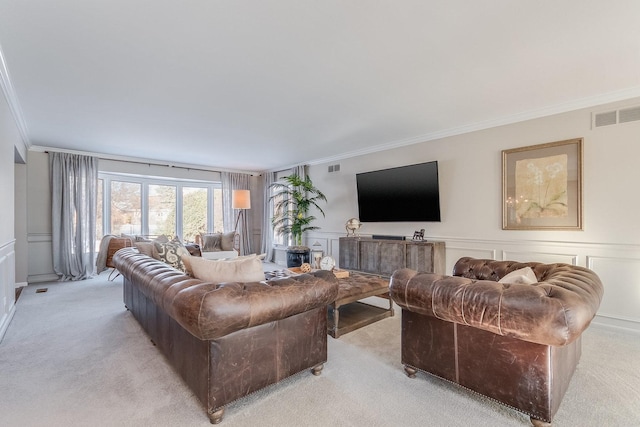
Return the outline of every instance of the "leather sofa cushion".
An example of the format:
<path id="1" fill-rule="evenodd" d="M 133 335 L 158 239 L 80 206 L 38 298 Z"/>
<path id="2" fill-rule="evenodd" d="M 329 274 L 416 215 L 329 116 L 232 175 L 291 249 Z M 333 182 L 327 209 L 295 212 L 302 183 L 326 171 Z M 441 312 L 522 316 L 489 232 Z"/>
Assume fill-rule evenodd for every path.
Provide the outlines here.
<path id="1" fill-rule="evenodd" d="M 391 276 L 390 293 L 394 301 L 404 309 L 445 320 L 486 330 L 501 335 L 546 345 L 565 345 L 575 340 L 589 324 L 597 312 L 603 293 L 603 287 L 597 275 L 592 271 L 582 267 L 565 264 L 518 263 L 507 261 L 480 260 L 462 257 L 456 264 L 453 276 L 420 273 L 407 269 L 398 270 Z M 513 271 L 527 266 L 532 268 L 538 280 L 535 284 L 507 284 L 499 283 L 500 278 Z"/>

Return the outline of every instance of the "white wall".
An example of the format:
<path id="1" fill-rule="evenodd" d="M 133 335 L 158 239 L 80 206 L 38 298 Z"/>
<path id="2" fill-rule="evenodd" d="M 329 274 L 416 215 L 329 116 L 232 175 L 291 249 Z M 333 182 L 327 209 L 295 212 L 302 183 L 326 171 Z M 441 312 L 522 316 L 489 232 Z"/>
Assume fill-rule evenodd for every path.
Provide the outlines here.
<path id="1" fill-rule="evenodd" d="M 414 231 L 425 227 L 428 239 L 445 241 L 447 245 L 447 268 L 449 272 L 456 260 L 463 256 L 550 262 L 566 262 L 589 267 L 598 273 L 605 285 L 605 295 L 597 318 L 599 322 L 640 330 L 640 235 L 637 224 L 640 202 L 635 188 L 640 182 L 640 121 L 591 129 L 591 111 L 606 111 L 630 105 L 640 105 L 640 98 L 629 101 L 537 119 L 351 158 L 328 163 L 340 165 L 340 172 L 327 173 L 327 163 L 310 167 L 310 174 L 316 186 L 326 193 L 329 200 L 325 210 L 328 216 L 317 221 L 322 230 L 307 236 L 307 244 L 318 242 L 337 259 L 338 237 L 345 235 L 344 225 L 347 219 L 358 216 L 355 179 L 355 173 L 435 160 L 439 161 L 442 219 L 441 223 L 365 223 L 360 230 L 362 235 L 380 234 L 412 236 Z M 501 150 L 569 139 L 584 137 L 584 231 L 516 231 L 502 230 Z"/>
<path id="2" fill-rule="evenodd" d="M 48 155 L 45 153 L 29 151 L 27 166 L 27 210 L 26 214 L 28 251 L 29 255 L 28 268 L 28 283 L 57 280 L 58 278 L 53 269 L 52 246 L 51 201 Z"/>
<path id="3" fill-rule="evenodd" d="M 23 145 L 8 104 L 4 96 L 0 96 L 0 206 L 3 206 L 0 224 L 0 340 L 1 340 L 15 312 L 15 258 L 14 213 L 14 151 L 17 146 L 20 151 Z"/>

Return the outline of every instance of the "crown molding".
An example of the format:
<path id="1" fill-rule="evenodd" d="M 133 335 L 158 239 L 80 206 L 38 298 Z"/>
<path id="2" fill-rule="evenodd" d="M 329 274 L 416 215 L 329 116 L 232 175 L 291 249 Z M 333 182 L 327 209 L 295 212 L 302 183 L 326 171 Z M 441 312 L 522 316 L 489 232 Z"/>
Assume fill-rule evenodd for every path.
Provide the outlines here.
<path id="1" fill-rule="evenodd" d="M 30 145 L 26 123 L 18 99 L 11 81 L 9 72 L 1 46 L 0 47 L 0 85 L 5 96 L 19 133 L 24 146 L 28 149 Z"/>
<path id="2" fill-rule="evenodd" d="M 499 118 L 453 128 L 377 145 L 333 156 L 312 160 L 305 163 L 315 165 L 327 163 L 402 147 L 420 143 L 492 128 L 569 112 L 587 108 L 591 108 L 614 102 L 622 101 L 640 97 L 640 86 L 622 90 L 579 99 L 560 104 L 519 113 Z"/>

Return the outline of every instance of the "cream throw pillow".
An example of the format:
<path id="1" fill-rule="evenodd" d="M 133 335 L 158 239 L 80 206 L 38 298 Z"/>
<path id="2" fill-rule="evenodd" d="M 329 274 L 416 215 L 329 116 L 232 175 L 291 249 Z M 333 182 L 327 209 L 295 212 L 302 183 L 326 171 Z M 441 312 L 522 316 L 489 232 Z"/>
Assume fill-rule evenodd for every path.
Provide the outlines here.
<path id="1" fill-rule="evenodd" d="M 516 270 L 506 275 L 498 281 L 499 283 L 512 284 L 531 284 L 539 282 L 533 271 L 530 267 L 526 267 L 521 269 Z"/>
<path id="2" fill-rule="evenodd" d="M 140 253 L 141 253 L 150 257 L 155 258 L 157 259 L 157 255 L 155 252 L 155 248 L 153 242 L 135 242 L 134 244 Z"/>
<path id="3" fill-rule="evenodd" d="M 259 257 L 252 257 L 235 260 L 209 260 L 198 257 L 190 257 L 189 260 L 191 265 L 191 269 L 194 277 L 201 280 L 214 283 L 229 282 L 252 282 L 265 280 L 262 264 Z"/>

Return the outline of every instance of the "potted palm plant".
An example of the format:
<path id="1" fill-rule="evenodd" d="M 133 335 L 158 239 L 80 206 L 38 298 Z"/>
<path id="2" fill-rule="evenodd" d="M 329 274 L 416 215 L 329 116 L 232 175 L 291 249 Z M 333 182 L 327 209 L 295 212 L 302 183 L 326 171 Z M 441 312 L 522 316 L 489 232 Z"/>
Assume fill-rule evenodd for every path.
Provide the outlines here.
<path id="1" fill-rule="evenodd" d="M 309 214 L 309 210 L 313 207 L 325 216 L 324 212 L 318 203 L 327 200 L 324 194 L 314 186 L 309 176 L 302 178 L 296 174 L 292 174 L 283 178 L 283 182 L 273 183 L 270 188 L 274 191 L 270 199 L 274 201 L 274 215 L 272 219 L 272 223 L 275 232 L 281 235 L 291 235 L 293 246 L 288 247 L 287 256 L 287 267 L 299 266 L 304 262 L 309 262 L 309 248 L 302 245 L 303 232 L 320 229 L 310 224 L 317 218 Z"/>

